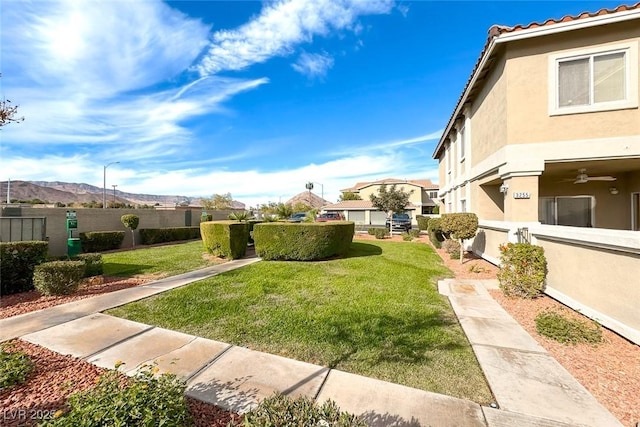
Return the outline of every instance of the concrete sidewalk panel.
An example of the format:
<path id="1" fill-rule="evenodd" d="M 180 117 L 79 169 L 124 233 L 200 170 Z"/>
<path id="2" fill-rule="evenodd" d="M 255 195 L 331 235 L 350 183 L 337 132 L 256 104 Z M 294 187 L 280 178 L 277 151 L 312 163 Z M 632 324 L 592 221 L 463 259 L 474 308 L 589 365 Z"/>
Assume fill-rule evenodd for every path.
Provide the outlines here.
<path id="1" fill-rule="evenodd" d="M 92 297 L 33 312 L 7 318 L 0 320 L 0 342 L 49 328 L 105 310 L 153 295 L 158 292 L 157 290 L 134 287 Z"/>
<path id="2" fill-rule="evenodd" d="M 305 395 L 313 398 L 318 391 L 329 369 L 327 368 L 239 347 L 232 347 L 211 365 L 188 382 L 186 394 L 191 397 L 240 413 L 244 413 L 252 409 L 262 400 L 278 392 L 294 397 Z"/>
<path id="3" fill-rule="evenodd" d="M 477 296 L 449 296 L 452 307 L 458 317 L 477 317 L 491 319 L 500 319 L 511 320 L 511 317 L 496 301 L 489 297 L 485 298 Z"/>
<path id="4" fill-rule="evenodd" d="M 459 317 L 460 323 L 471 344 L 485 345 L 510 348 L 533 352 L 545 353 L 547 351 L 536 342 L 516 321 L 511 318 L 505 319 L 491 319 L 475 317 Z"/>
<path id="5" fill-rule="evenodd" d="M 179 377 L 186 379 L 201 369 L 210 362 L 232 346 L 230 344 L 198 337 L 188 343 L 184 346 L 156 359 L 161 372 L 169 372 L 175 374 Z"/>
<path id="6" fill-rule="evenodd" d="M 488 427 L 571 427 L 578 427 L 576 425 L 563 423 L 557 421 L 524 415 L 503 410 L 486 407 L 482 408 Z"/>
<path id="7" fill-rule="evenodd" d="M 62 354 L 82 358 L 93 354 L 152 327 L 144 324 L 121 319 L 97 313 L 30 334 L 20 337 L 27 341 L 45 347 Z"/>
<path id="8" fill-rule="evenodd" d="M 420 390 L 371 378 L 365 377 L 336 370 L 331 370 L 317 398 L 319 404 L 331 398 L 343 410 L 362 417 L 369 426 L 375 427 L 398 426 L 416 427 L 420 426 L 443 427 L 486 427 L 480 405 L 470 401 Z"/>
<path id="9" fill-rule="evenodd" d="M 573 425 L 604 426 L 622 426 L 619 422 L 574 378 L 554 359 L 548 354 L 526 352 L 510 349 L 476 345 L 474 349 L 500 408 L 508 411 L 552 420 Z"/>
<path id="10" fill-rule="evenodd" d="M 194 336 L 159 328 L 152 328 L 127 340 L 117 344 L 91 356 L 87 361 L 97 366 L 109 369 L 113 369 L 117 362 L 123 362 L 124 364 L 120 369 L 122 372 L 131 373 L 135 371 L 140 365 L 153 362 L 154 359 L 163 356 L 184 346 L 195 339 Z"/>

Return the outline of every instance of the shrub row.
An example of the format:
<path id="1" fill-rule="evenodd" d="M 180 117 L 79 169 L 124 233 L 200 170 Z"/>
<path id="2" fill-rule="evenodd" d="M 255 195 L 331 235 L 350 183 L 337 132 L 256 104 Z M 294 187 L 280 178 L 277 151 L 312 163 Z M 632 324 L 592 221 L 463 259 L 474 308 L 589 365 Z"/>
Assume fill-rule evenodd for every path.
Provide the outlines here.
<path id="1" fill-rule="evenodd" d="M 254 229 L 254 235 L 256 254 L 266 260 L 315 260 L 324 259 L 338 255 L 346 255 L 350 247 L 355 229 L 355 223 L 346 221 L 333 221 L 325 223 L 267 223 L 257 224 Z"/>
<path id="2" fill-rule="evenodd" d="M 200 237 L 200 229 L 199 225 L 194 227 L 173 227 L 146 229 L 140 229 L 141 244 L 146 245 L 176 241 L 199 239 Z"/>
<path id="3" fill-rule="evenodd" d="M 0 242 L 0 295 L 5 295 L 28 291 L 33 289 L 33 275 L 35 267 L 46 260 L 48 249 L 48 242 L 42 241 L 22 241 L 18 242 Z"/>
<path id="4" fill-rule="evenodd" d="M 73 261 L 53 261 L 40 264 L 35 267 L 33 275 L 33 281 L 35 288 L 45 295 L 65 295 L 74 293 L 77 290 L 82 279 L 85 275 L 85 262 L 79 260 Z"/>
<path id="5" fill-rule="evenodd" d="M 417 215 L 416 218 L 419 230 L 428 230 L 428 226 L 430 218 L 426 216 L 421 215 Z"/>
<path id="6" fill-rule="evenodd" d="M 249 230 L 250 226 L 247 222 L 225 221 L 212 221 L 210 222 L 202 222 L 200 225 L 200 230 L 205 250 L 209 253 L 214 255 L 232 259 L 242 258 L 245 254 L 249 238 Z"/>
<path id="7" fill-rule="evenodd" d="M 117 249 L 121 246 L 125 236 L 125 231 L 95 231 L 93 232 L 81 232 L 79 235 L 81 241 L 82 251 L 86 253 L 89 252 L 100 252 Z"/>

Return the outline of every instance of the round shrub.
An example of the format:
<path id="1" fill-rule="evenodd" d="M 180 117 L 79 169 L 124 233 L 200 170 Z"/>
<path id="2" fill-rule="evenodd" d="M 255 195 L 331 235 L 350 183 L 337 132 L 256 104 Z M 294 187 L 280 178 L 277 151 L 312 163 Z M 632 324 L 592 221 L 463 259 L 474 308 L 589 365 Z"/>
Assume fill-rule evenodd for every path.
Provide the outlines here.
<path id="1" fill-rule="evenodd" d="M 416 215 L 416 219 L 418 226 L 418 230 L 428 230 L 428 226 L 430 218 L 426 216 L 420 215 Z"/>
<path id="2" fill-rule="evenodd" d="M 343 256 L 348 253 L 353 237 L 355 229 L 355 223 L 346 221 L 333 221 L 321 223 L 266 223 L 256 224 L 253 234 L 255 245 L 256 254 L 266 260 L 295 260 L 304 261 L 325 259 L 336 255 Z"/>
<path id="3" fill-rule="evenodd" d="M 404 232 L 401 234 L 403 241 L 409 241 L 413 240 L 413 236 L 409 233 L 408 232 Z"/>
<path id="4" fill-rule="evenodd" d="M 374 232 L 374 235 L 376 239 L 383 239 L 388 235 L 388 231 L 386 229 L 380 228 L 376 228 Z"/>
<path id="5" fill-rule="evenodd" d="M 78 260 L 84 262 L 85 266 L 84 277 L 98 276 L 103 274 L 103 267 L 102 254 L 98 253 L 86 253 L 84 254 L 80 254 L 73 258 L 73 260 Z"/>
<path id="6" fill-rule="evenodd" d="M 542 247 L 525 243 L 510 243 L 500 246 L 501 258 L 501 263 L 500 270 L 498 274 L 499 286 L 505 295 L 527 298 L 534 298 L 540 295 L 544 289 L 544 285 L 547 269 L 546 259 L 544 255 L 544 251 Z"/>
<path id="7" fill-rule="evenodd" d="M 45 295 L 64 295 L 73 293 L 77 290 L 85 272 L 85 262 L 81 261 L 53 261 L 43 263 L 35 267 L 33 279 L 35 288 Z"/>
<path id="8" fill-rule="evenodd" d="M 367 234 L 370 235 L 375 236 L 375 235 L 377 228 L 371 227 L 367 229 Z"/>

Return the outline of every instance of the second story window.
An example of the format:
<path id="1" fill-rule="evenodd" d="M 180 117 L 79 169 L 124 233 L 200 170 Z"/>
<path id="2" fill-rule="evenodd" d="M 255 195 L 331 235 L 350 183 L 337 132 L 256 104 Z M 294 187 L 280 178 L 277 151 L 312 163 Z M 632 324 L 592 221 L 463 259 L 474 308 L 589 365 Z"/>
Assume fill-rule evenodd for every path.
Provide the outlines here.
<path id="1" fill-rule="evenodd" d="M 638 107 L 637 60 L 637 42 L 633 42 L 626 45 L 619 45 L 611 47 L 604 47 L 558 54 L 550 56 L 549 106 L 551 115 L 558 115 L 631 108 Z"/>
<path id="2" fill-rule="evenodd" d="M 466 139 L 466 134 L 465 127 L 462 127 L 459 134 L 459 146 L 460 162 L 464 161 L 465 157 Z"/>

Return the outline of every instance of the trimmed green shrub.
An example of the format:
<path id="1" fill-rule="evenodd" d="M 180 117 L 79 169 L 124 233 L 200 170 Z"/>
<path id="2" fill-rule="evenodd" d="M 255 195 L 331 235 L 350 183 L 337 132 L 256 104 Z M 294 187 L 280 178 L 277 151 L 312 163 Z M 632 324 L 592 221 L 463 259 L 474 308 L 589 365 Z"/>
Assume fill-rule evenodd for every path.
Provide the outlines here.
<path id="1" fill-rule="evenodd" d="M 408 232 L 404 232 L 401 234 L 403 241 L 409 241 L 413 240 L 414 237 L 409 233 Z"/>
<path id="2" fill-rule="evenodd" d="M 569 318 L 557 311 L 545 310 L 537 315 L 535 319 L 536 329 L 538 333 L 561 343 L 570 344 L 586 343 L 595 344 L 602 342 L 602 330 L 599 324 L 593 321 L 589 321 Z"/>
<path id="3" fill-rule="evenodd" d="M 0 242 L 0 295 L 8 295 L 28 291 L 33 289 L 33 274 L 35 266 L 47 260 L 48 242 L 44 241 L 21 241 L 19 242 Z"/>
<path id="4" fill-rule="evenodd" d="M 231 259 L 242 258 L 245 254 L 249 239 L 249 224 L 246 222 L 224 221 L 212 221 L 210 222 L 204 222 L 200 224 L 201 234 L 205 250 L 211 254 Z"/>
<path id="5" fill-rule="evenodd" d="M 103 267 L 102 254 L 98 253 L 87 253 L 85 254 L 80 254 L 72 258 L 72 260 L 78 260 L 84 262 L 85 267 L 84 270 L 84 277 L 89 277 L 101 275 L 103 274 Z"/>
<path id="6" fill-rule="evenodd" d="M 443 249 L 450 255 L 451 259 L 459 259 L 460 255 L 460 243 L 456 240 L 450 239 L 446 239 L 442 244 L 442 249 Z"/>
<path id="7" fill-rule="evenodd" d="M 389 233 L 386 229 L 382 228 L 376 228 L 374 232 L 374 235 L 376 239 L 384 239 L 387 235 L 388 237 Z"/>
<path id="8" fill-rule="evenodd" d="M 273 426 L 284 427 L 315 426 L 352 427 L 364 427 L 368 425 L 356 416 L 340 410 L 336 403 L 330 400 L 320 405 L 308 397 L 304 396 L 293 399 L 281 394 L 275 394 L 274 396 L 266 398 L 254 409 L 245 414 L 244 419 L 236 422 L 235 426 L 256 427 Z"/>
<path id="9" fill-rule="evenodd" d="M 478 218 L 476 214 L 472 213 L 450 213 L 441 215 L 440 226 L 443 232 L 449 234 L 451 238 L 459 240 L 459 257 L 461 264 L 463 260 L 463 240 L 475 237 L 478 227 Z"/>
<path id="10" fill-rule="evenodd" d="M 121 246 L 125 236 L 125 231 L 95 231 L 93 232 L 81 232 L 79 235 L 81 241 L 82 251 L 86 253 L 100 252 L 117 249 Z"/>
<path id="11" fill-rule="evenodd" d="M 139 225 L 139 218 L 137 215 L 131 214 L 121 215 L 121 221 L 122 223 L 125 227 L 130 229 L 132 234 L 132 246 L 135 247 L 135 237 L 134 230 L 136 230 Z"/>
<path id="12" fill-rule="evenodd" d="M 257 224 L 254 229 L 254 235 L 256 254 L 266 260 L 297 260 L 304 261 L 325 259 L 336 255 L 343 256 L 348 253 L 353 237 L 356 223 L 345 221 L 333 221 L 321 223 L 269 223 Z"/>
<path id="13" fill-rule="evenodd" d="M 431 243 L 437 248 L 441 248 L 442 242 L 447 238 L 443 231 L 441 227 L 441 222 L 440 218 L 430 218 L 428 224 L 428 232 Z"/>
<path id="14" fill-rule="evenodd" d="M 501 265 L 498 274 L 499 286 L 505 295 L 527 298 L 534 298 L 538 296 L 543 292 L 547 269 L 547 265 L 543 248 L 527 243 L 510 243 L 500 246 L 501 256 Z"/>
<path id="15" fill-rule="evenodd" d="M 420 230 L 418 229 L 412 229 L 408 232 L 410 236 L 414 238 L 418 238 L 420 235 Z"/>
<path id="16" fill-rule="evenodd" d="M 372 227 L 367 229 L 367 234 L 370 235 L 375 236 L 375 235 L 377 228 Z"/>
<path id="17" fill-rule="evenodd" d="M 85 272 L 85 261 L 52 261 L 40 264 L 35 267 L 33 278 L 35 288 L 45 295 L 64 295 L 73 293 L 77 290 Z"/>
<path id="18" fill-rule="evenodd" d="M 34 368 L 34 364 L 26 354 L 20 351 L 10 352 L 6 351 L 11 348 L 9 344 L 4 343 L 0 345 L 0 390 L 3 390 L 18 384 L 23 383 Z"/>
<path id="19" fill-rule="evenodd" d="M 49 426 L 82 427 L 140 426 L 189 426 L 193 424 L 188 411 L 188 406 L 184 395 L 185 383 L 172 374 L 164 374 L 157 376 L 158 368 L 148 365 L 130 379 L 123 379 L 117 371 L 112 370 L 100 376 L 97 386 L 90 390 L 70 395 L 67 404 L 69 410 L 66 414 L 48 421 L 40 425 Z"/>
<path id="20" fill-rule="evenodd" d="M 146 245 L 177 241 L 199 239 L 200 237 L 200 229 L 199 225 L 194 227 L 173 227 L 140 229 L 139 231 L 141 240 L 141 244 Z"/>
<path id="21" fill-rule="evenodd" d="M 420 215 L 416 215 L 416 219 L 418 226 L 418 230 L 428 230 L 428 226 L 430 218 L 426 216 Z"/>

